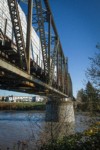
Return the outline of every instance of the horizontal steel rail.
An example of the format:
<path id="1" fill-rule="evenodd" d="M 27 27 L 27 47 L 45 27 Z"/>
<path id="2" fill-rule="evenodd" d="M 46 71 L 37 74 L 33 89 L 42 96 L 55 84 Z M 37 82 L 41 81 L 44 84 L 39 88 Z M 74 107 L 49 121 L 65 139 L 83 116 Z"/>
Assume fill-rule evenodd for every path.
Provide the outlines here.
<path id="1" fill-rule="evenodd" d="M 9 63 L 1 59 L 0 60 L 0 67 L 4 69 L 5 70 L 6 70 L 10 73 L 17 75 L 20 77 L 24 78 L 26 81 L 30 81 L 30 82 L 40 85 L 41 87 L 45 87 L 46 89 L 50 90 L 50 93 L 55 93 L 55 97 L 63 97 L 67 98 L 68 96 L 67 95 L 63 93 L 58 90 L 56 90 L 56 89 L 52 87 L 47 84 L 46 84 L 40 80 L 36 78 L 31 75 L 30 75 L 26 72 L 24 72 L 24 71 Z M 37 92 L 38 94 L 38 91 Z M 44 94 L 45 96 L 45 93 Z M 48 94 L 49 96 L 49 93 Z"/>

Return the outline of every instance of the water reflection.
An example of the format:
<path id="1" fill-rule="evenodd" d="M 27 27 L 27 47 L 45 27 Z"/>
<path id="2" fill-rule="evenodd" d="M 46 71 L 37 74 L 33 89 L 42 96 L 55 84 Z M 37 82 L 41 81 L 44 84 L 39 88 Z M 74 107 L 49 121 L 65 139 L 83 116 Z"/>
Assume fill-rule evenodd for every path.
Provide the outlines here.
<path id="1" fill-rule="evenodd" d="M 1 150 L 6 150 L 8 146 L 9 148 L 10 146 L 10 150 L 15 150 L 19 148 L 23 148 L 24 145 L 24 149 L 34 150 L 39 149 L 40 145 L 46 142 L 51 139 L 51 137 L 53 138 L 69 134 L 73 133 L 74 127 L 73 123 L 69 125 L 65 123 L 57 123 L 55 122 L 51 123 L 45 122 L 45 112 L 0 112 L 0 146 Z M 86 117 L 82 114 L 76 114 L 76 131 L 80 131 L 87 127 L 87 126 L 88 125 L 84 124 L 84 119 L 86 123 L 86 118 L 87 118 L 87 122 L 91 122 L 89 120 L 90 117 Z M 83 124 L 83 126 L 81 129 L 80 124 Z"/>
<path id="2" fill-rule="evenodd" d="M 13 112 L 0 112 L 0 143 L 1 149 L 6 150 L 6 147 L 10 147 L 12 150 L 14 145 L 15 146 L 17 141 L 21 141 L 26 142 L 24 141 L 28 142 L 35 139 L 38 139 L 38 135 L 40 132 L 40 131 L 43 127 L 45 116 L 45 113 L 39 112 L 41 113 L 33 112 L 35 113 L 31 112 L 17 112 L 19 113 Z"/>

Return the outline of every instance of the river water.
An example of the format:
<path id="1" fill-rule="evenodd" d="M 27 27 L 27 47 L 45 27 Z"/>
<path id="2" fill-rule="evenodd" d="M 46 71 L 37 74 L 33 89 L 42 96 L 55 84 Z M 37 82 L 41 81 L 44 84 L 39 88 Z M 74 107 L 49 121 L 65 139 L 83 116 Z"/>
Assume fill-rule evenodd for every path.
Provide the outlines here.
<path id="1" fill-rule="evenodd" d="M 49 135 L 49 136 L 51 135 L 52 137 L 52 132 L 50 131 L 50 127 L 52 127 L 52 125 L 51 123 L 47 124 L 45 121 L 45 112 L 18 112 L 14 111 L 10 112 L 5 111 L 1 111 L 0 114 L 0 150 L 7 150 L 7 146 L 9 150 L 16 150 L 20 149 L 27 150 L 34 150 L 38 149 L 41 144 L 45 142 L 46 139 L 50 139 L 48 137 L 48 131 L 50 132 Z M 95 117 L 92 116 L 88 113 L 75 113 L 75 132 L 81 132 L 88 128 L 89 128 L 90 125 L 99 120 L 100 120 L 100 118 L 99 116 Z M 63 129 L 65 128 L 68 130 L 69 130 L 68 128 L 64 126 Z M 57 127 L 55 127 L 56 132 Z M 64 124 L 60 125 L 63 126 Z M 60 130 L 58 129 L 59 130 L 58 133 Z"/>

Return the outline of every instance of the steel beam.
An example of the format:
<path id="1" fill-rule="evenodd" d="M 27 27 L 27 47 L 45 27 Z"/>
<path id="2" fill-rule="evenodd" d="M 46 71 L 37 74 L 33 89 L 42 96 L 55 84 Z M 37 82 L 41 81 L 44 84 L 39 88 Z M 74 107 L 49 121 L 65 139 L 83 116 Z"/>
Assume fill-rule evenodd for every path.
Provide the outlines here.
<path id="1" fill-rule="evenodd" d="M 49 16 L 48 29 L 48 72 L 49 76 L 48 79 L 48 84 L 50 81 L 50 58 L 51 44 L 51 14 L 49 12 Z"/>
<path id="2" fill-rule="evenodd" d="M 51 23 L 56 36 L 57 37 L 59 37 L 56 27 L 53 17 L 52 12 L 50 8 L 50 4 L 49 4 L 48 0 L 44 0 L 45 5 L 47 10 L 51 15 Z M 59 43 L 63 54 L 64 55 L 62 48 L 62 46 L 60 41 L 59 39 Z"/>
<path id="3" fill-rule="evenodd" d="M 58 87 L 57 87 L 59 90 L 59 47 L 58 45 L 57 54 L 57 83 Z"/>
<path id="4" fill-rule="evenodd" d="M 28 74 L 30 74 L 30 56 L 31 42 L 31 35 L 32 21 L 32 14 L 33 4 L 33 0 L 28 0 L 28 13 L 27 26 L 27 34 L 26 47 L 27 61 L 27 66 Z"/>
<path id="5" fill-rule="evenodd" d="M 61 92 L 50 86 L 46 84 L 40 80 L 31 75 L 30 75 L 26 72 L 22 71 L 21 69 L 17 68 L 9 63 L 1 59 L 0 60 L 0 67 L 9 72 L 10 73 L 12 73 L 22 78 L 27 79 L 25 80 L 39 85 L 40 85 L 40 86 L 45 88 L 51 91 L 49 92 L 52 93 L 50 92 L 55 93 L 55 97 L 58 93 L 58 96 L 65 97 L 69 97 L 67 95 Z M 34 92 L 33 93 L 34 95 Z"/>
<path id="6" fill-rule="evenodd" d="M 7 25 L 7 19 L 5 19 L 5 26 L 4 31 L 4 35 L 6 35 Z"/>
<path id="7" fill-rule="evenodd" d="M 7 0 L 10 14 L 11 19 L 14 32 L 15 36 L 16 42 L 17 47 L 20 60 L 20 62 L 19 66 L 23 69 L 27 70 L 27 60 L 25 48 L 25 45 L 23 33 L 21 22 L 20 15 L 18 7 L 18 4 L 16 0 Z M 18 62 L 19 64 L 19 61 Z"/>

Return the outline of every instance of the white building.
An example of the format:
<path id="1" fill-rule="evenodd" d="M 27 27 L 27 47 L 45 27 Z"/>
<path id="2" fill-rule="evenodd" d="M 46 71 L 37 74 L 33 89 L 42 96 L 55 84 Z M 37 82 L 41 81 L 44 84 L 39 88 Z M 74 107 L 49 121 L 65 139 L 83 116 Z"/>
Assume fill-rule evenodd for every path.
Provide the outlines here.
<path id="1" fill-rule="evenodd" d="M 44 101 L 45 97 L 37 95 L 34 97 L 33 97 L 32 101 L 35 102 L 40 102 Z"/>
<path id="2" fill-rule="evenodd" d="M 32 102 L 32 98 L 34 97 L 30 96 L 16 96 L 10 95 L 12 96 L 7 96 L 6 99 L 6 101 L 11 102 Z"/>
<path id="3" fill-rule="evenodd" d="M 12 96 L 7 96 L 5 99 L 6 102 L 41 102 L 45 100 L 47 98 L 45 97 L 44 97 L 37 95 L 33 97 L 31 96 L 16 96 L 10 95 Z"/>

